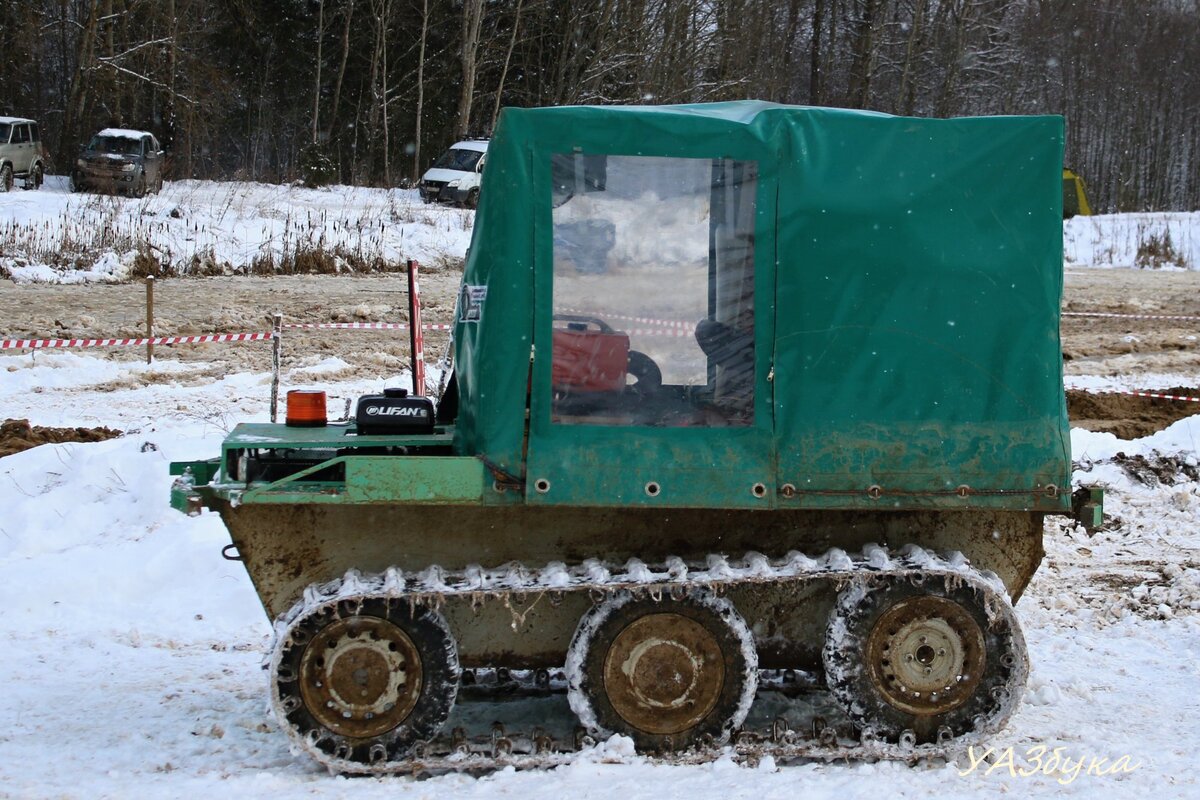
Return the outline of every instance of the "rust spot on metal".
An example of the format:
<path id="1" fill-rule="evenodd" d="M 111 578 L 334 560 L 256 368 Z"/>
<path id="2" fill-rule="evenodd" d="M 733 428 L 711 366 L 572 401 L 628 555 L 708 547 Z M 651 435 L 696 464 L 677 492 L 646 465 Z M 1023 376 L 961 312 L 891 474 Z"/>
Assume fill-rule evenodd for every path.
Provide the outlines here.
<path id="1" fill-rule="evenodd" d="M 636 729 L 655 735 L 679 734 L 696 726 L 711 712 L 720 697 L 725 681 L 724 661 L 719 644 L 713 634 L 698 622 L 675 613 L 656 613 L 643 615 L 624 629 L 614 639 L 605 656 L 603 672 L 606 696 L 619 716 Z"/>
<path id="2" fill-rule="evenodd" d="M 900 601 L 884 612 L 875 623 L 868 638 L 866 650 L 869 673 L 877 691 L 894 707 L 921 716 L 944 714 L 962 705 L 971 697 L 983 676 L 986 660 L 983 632 L 969 612 L 956 602 L 943 597 L 925 595 Z"/>
<path id="3" fill-rule="evenodd" d="M 396 727 L 410 715 L 419 697 L 423 680 L 421 660 L 414 644 L 405 632 L 387 620 L 368 615 L 334 620 L 315 635 L 305 650 L 300 663 L 300 689 L 305 706 L 319 723 L 335 733 L 354 738 L 376 737 Z"/>

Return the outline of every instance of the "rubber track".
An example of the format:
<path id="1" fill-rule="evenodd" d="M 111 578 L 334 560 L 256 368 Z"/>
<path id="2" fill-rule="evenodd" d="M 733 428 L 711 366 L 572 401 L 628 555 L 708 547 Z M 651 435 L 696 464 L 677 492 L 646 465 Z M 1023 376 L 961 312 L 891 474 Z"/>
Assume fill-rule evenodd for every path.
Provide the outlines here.
<path id="1" fill-rule="evenodd" d="M 650 566 L 635 558 L 620 566 L 589 560 L 572 568 L 556 562 L 537 569 L 515 563 L 492 569 L 473 567 L 453 572 L 434 566 L 413 574 L 392 568 L 381 574 L 365 575 L 350 569 L 343 578 L 305 588 L 302 599 L 275 621 L 274 642 L 266 664 L 272 681 L 284 646 L 298 620 L 326 606 L 371 596 L 438 606 L 449 596 L 466 596 L 475 605 L 521 595 L 587 592 L 598 598 L 619 590 L 642 592 L 657 598 L 698 585 L 717 591 L 747 583 L 801 583 L 814 580 L 833 582 L 840 590 L 858 581 L 907 580 L 926 585 L 940 579 L 949 587 L 971 585 L 983 599 L 989 622 L 1006 624 L 1012 629 L 1015 663 L 1004 700 L 969 733 L 935 743 L 888 742 L 861 735 L 853 739 L 815 719 L 810 730 L 794 731 L 778 721 L 767 730 L 737 732 L 729 743 L 647 758 L 655 763 L 700 764 L 730 753 L 737 760 L 754 761 L 768 755 L 778 760 L 889 759 L 912 763 L 927 759 L 950 759 L 1000 730 L 1018 704 L 1029 670 L 1024 640 L 1003 584 L 993 573 L 976 570 L 959 552 L 943 557 L 910 544 L 895 554 L 872 544 L 855 556 L 836 548 L 815 559 L 796 552 L 775 560 L 755 552 L 733 561 L 722 555 L 710 555 L 704 564 L 687 563 L 675 557 Z M 409 758 L 373 764 L 336 759 L 309 744 L 288 722 L 275 691 L 270 692 L 276 718 L 298 747 L 335 773 L 358 774 L 485 772 L 510 766 L 519 769 L 552 767 L 574 761 L 595 742 L 581 734 L 569 745 L 532 734 L 483 731 L 465 736 L 442 736 L 413 750 Z M 603 762 L 624 760 L 596 749 L 594 756 Z"/>

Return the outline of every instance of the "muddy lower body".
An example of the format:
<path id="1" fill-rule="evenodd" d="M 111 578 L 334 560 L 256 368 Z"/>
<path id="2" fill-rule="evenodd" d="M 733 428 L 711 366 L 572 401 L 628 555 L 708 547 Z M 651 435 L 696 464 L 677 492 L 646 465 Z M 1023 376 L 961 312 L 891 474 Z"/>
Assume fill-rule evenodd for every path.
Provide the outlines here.
<path id="1" fill-rule="evenodd" d="M 926 757 L 963 747 L 999 730 L 1022 692 L 1026 671 L 1024 644 L 1006 593 L 1018 596 L 1041 560 L 1042 515 L 1016 512 L 713 512 L 589 509 L 225 504 L 219 508 L 264 605 L 277 622 L 272 664 L 274 709 L 297 745 L 336 771 L 359 773 L 549 765 L 587 740 L 620 732 L 643 750 L 671 760 L 715 755 L 730 740 L 744 757 Z M 464 670 L 533 675 L 533 689 L 549 698 L 556 680 L 578 722 L 579 734 L 482 729 L 452 725 L 494 711 L 496 695 L 457 702 Z M 811 676 L 801 699 L 772 696 L 763 669 Z M 963 552 L 950 563 L 931 552 Z"/>

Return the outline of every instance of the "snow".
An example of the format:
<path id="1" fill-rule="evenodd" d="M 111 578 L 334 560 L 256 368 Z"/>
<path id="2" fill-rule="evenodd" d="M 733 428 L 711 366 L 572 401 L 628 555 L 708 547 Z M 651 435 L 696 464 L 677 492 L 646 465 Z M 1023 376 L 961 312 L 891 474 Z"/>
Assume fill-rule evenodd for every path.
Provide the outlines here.
<path id="1" fill-rule="evenodd" d="M 1074 217 L 1063 222 L 1064 264 L 1069 267 L 1135 268 L 1149 265 L 1138 261 L 1139 247 L 1146 248 L 1155 237 L 1160 241 L 1169 241 L 1175 257 L 1153 265 L 1163 269 L 1200 269 L 1200 211 L 1183 212 L 1130 213 Z"/>
<path id="2" fill-rule="evenodd" d="M 234 422 L 267 420 L 268 374 L 225 372 L 209 363 L 159 360 L 152 365 L 112 361 L 97 353 L 43 352 L 0 356 L 0 417 L 28 418 L 42 426 L 107 425 L 127 432 L 120 438 L 93 444 L 46 445 L 0 460 L 0 771 L 0 795 L 17 797 L 436 798 L 727 798 L 963 797 L 1190 798 L 1200 796 L 1194 764 L 1200 726 L 1200 483 L 1181 476 L 1172 483 L 1143 486 L 1110 462 L 1116 454 L 1170 457 L 1194 466 L 1200 456 L 1200 416 L 1185 418 L 1158 433 L 1132 441 L 1076 429 L 1071 434 L 1077 482 L 1106 484 L 1105 510 L 1120 523 L 1091 535 L 1060 521 L 1047 526 L 1045 562 L 1015 609 L 1028 645 L 1031 671 L 1025 698 L 1006 728 L 991 740 L 992 761 L 976 753 L 951 764 L 823 763 L 739 765 L 728 757 L 698 766 L 667 766 L 637 755 L 628 739 L 615 736 L 553 771 L 351 779 L 332 776 L 290 745 L 268 710 L 268 681 L 260 666 L 273 632 L 242 566 L 220 557 L 228 537 L 216 514 L 188 518 L 168 508 L 169 461 L 212 457 Z M 388 220 L 375 247 L 411 258 L 463 253 L 470 231 L 462 212 L 419 206 L 412 192 L 335 187 L 322 191 L 253 184 L 169 183 L 161 195 L 141 201 L 67 194 L 60 181 L 48 191 L 0 194 L 0 220 L 49 231 L 43 249 L 58 247 L 52 237 L 89 228 L 148 230 L 176 266 L 204 256 L 234 267 L 267 248 L 281 253 L 287 218 L 294 247 L 297 221 L 324 219 L 323 231 L 342 237 L 354 219 Z M 1068 222 L 1068 263 L 1133 266 L 1139 225 L 1165 224 L 1175 247 L 1195 270 L 1200 214 L 1078 218 Z M 128 267 L 119 247 L 102 253 L 100 261 L 66 268 L 5 247 L 0 266 L 21 280 L 116 280 Z M 329 409 L 340 412 L 341 399 L 408 382 L 407 374 L 339 381 L 345 362 L 329 357 L 288 372 L 288 384 L 319 381 L 330 393 Z M 1096 388 L 1140 388 L 1187 384 L 1169 376 L 1071 376 L 1072 384 Z M 556 586 L 568 577 L 558 564 L 543 579 Z M 594 561 L 584 567 L 600 580 L 608 570 Z M 797 570 L 822 563 L 796 553 Z M 831 567 L 850 558 L 842 552 L 821 560 Z M 882 564 L 889 554 L 870 550 L 867 557 Z"/>
<path id="3" fill-rule="evenodd" d="M 138 140 L 145 136 L 150 134 L 145 131 L 116 128 L 105 128 L 95 135 L 102 137 L 126 138 Z"/>
<path id="4" fill-rule="evenodd" d="M 665 766 L 633 754 L 628 740 L 611 739 L 554 771 L 523 773 L 506 770 L 480 778 L 452 775 L 419 781 L 403 777 L 349 780 L 330 776 L 302 754 L 295 754 L 267 710 L 267 680 L 259 667 L 272 631 L 242 567 L 220 557 L 228 538 L 216 515 L 187 518 L 166 507 L 168 461 L 212 456 L 232 419 L 265 419 L 266 374 L 236 374 L 190 386 L 185 378 L 205 365 L 160 361 L 151 367 L 70 353 L 4 356 L 0 414 L 56 425 L 107 423 L 128 430 L 127 436 L 101 443 L 44 446 L 0 460 L 0 635 L 7 646 L 0 667 L 5 692 L 0 693 L 0 785 L 15 797 L 173 797 L 205 794 L 230 798 L 311 797 L 596 797 L 653 798 L 689 796 L 838 798 L 866 793 L 923 799 L 933 794 L 975 798 L 1010 796 L 1140 797 L 1153 785 L 1162 797 L 1192 797 L 1199 791 L 1192 770 L 1200 648 L 1200 572 L 1196 565 L 1200 487 L 1194 481 L 1147 489 L 1114 475 L 1105 503 L 1126 524 L 1091 537 L 1063 526 L 1049 531 L 1046 562 L 1016 610 L 1028 640 L 1032 670 L 1026 699 L 1006 729 L 991 742 L 1001 755 L 994 765 L 957 764 L 908 766 L 889 762 L 740 766 L 727 759 L 692 767 Z M 1184 419 L 1161 433 L 1131 442 L 1075 430 L 1075 449 L 1098 461 L 1117 450 L 1196 456 L 1196 423 Z M 1020 774 L 1048 764 L 1055 747 L 1072 760 L 1131 756 L 1137 770 L 1121 775 Z M 154 371 L 157 382 L 109 389 L 116 373 L 145 374 Z M 1092 581 L 1094 574 L 1128 576 L 1129 585 L 1113 592 Z M 377 382 L 331 386 L 338 395 L 375 388 Z M 1076 481 L 1103 476 L 1099 465 Z M 1012 770 L 1003 754 L 1012 747 Z"/>
<path id="5" fill-rule="evenodd" d="M 72 194 L 62 176 L 48 176 L 41 190 L 0 193 L 0 274 L 17 282 L 68 283 L 128 281 L 140 252 L 175 274 L 245 273 L 255 262 L 279 264 L 284 258 L 319 248 L 333 254 L 338 271 L 352 271 L 354 259 L 399 264 L 410 258 L 426 263 L 462 259 L 469 244 L 473 212 L 423 204 L 415 190 L 335 186 L 317 189 L 246 182 L 229 183 L 189 180 L 165 182 L 162 192 L 140 199 L 87 193 Z"/>

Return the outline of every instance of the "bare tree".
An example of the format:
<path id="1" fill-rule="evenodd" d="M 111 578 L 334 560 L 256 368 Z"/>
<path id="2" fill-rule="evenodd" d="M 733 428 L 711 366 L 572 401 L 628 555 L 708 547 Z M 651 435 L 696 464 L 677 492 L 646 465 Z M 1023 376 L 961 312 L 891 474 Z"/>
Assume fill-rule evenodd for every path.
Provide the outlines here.
<path id="1" fill-rule="evenodd" d="M 469 135 L 476 74 L 478 65 L 477 57 L 483 14 L 483 0 L 463 0 L 461 55 L 462 79 L 458 109 L 456 135 L 461 139 Z"/>

